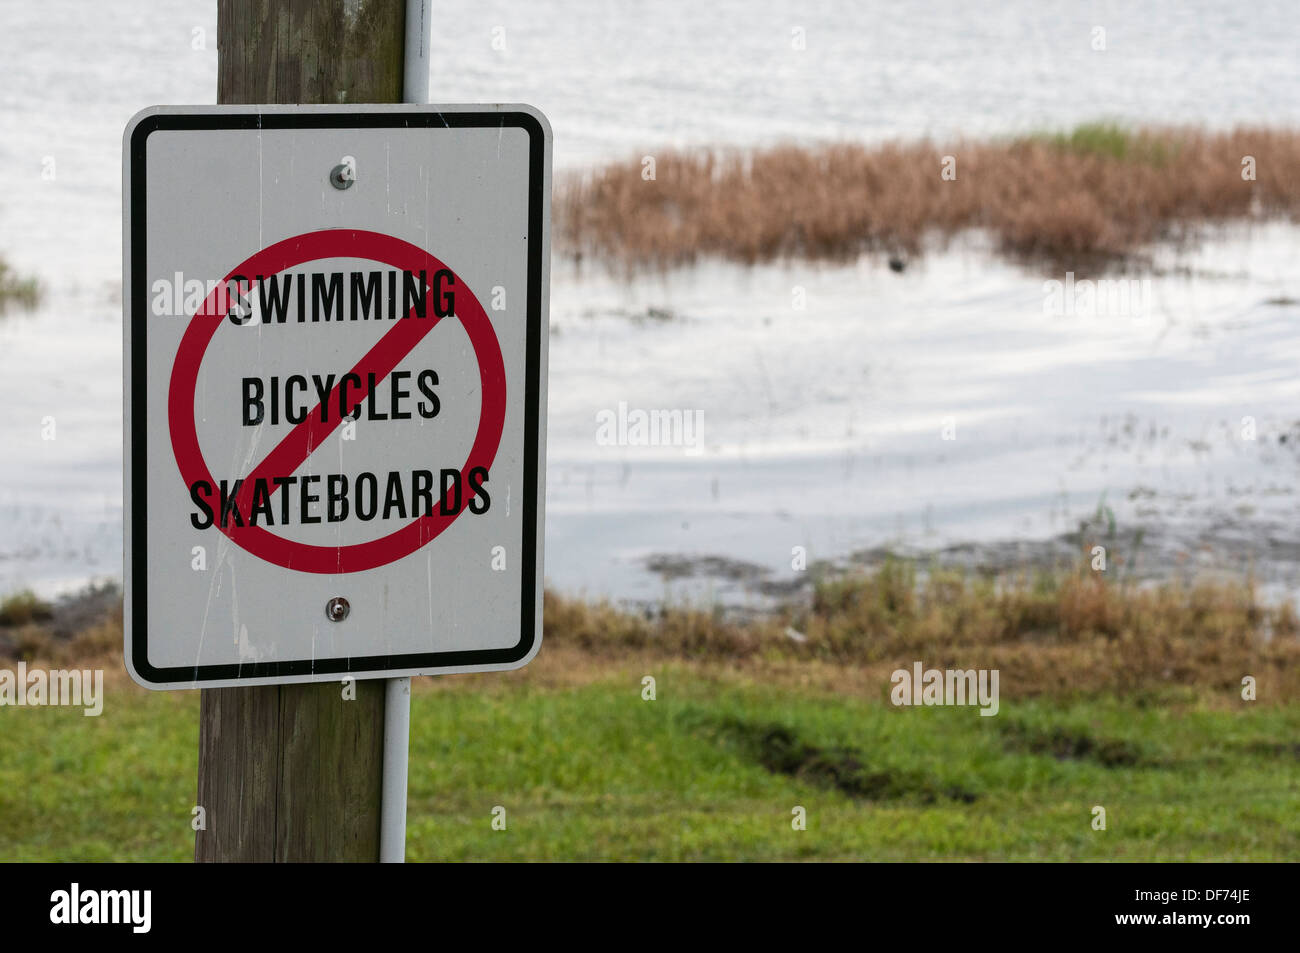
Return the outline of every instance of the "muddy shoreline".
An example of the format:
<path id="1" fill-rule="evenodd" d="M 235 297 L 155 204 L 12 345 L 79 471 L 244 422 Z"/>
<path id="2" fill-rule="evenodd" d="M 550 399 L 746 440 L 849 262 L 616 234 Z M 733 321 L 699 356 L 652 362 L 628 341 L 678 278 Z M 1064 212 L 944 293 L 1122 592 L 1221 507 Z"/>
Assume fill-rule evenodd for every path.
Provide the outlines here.
<path id="1" fill-rule="evenodd" d="M 717 554 L 654 554 L 644 559 L 645 568 L 667 585 L 683 583 L 685 591 L 711 593 L 716 606 L 739 615 L 766 616 L 788 603 L 806 604 L 818 580 L 874 571 L 892 561 L 911 565 L 922 579 L 930 571 L 957 571 L 968 576 L 1001 580 L 1014 580 L 1079 571 L 1105 571 L 1111 580 L 1146 586 L 1173 582 L 1186 587 L 1205 580 L 1252 582 L 1263 601 L 1272 604 L 1292 600 L 1300 579 L 1300 540 L 1293 528 L 1280 522 L 1251 521 L 1225 516 L 1195 528 L 1166 527 L 1128 529 L 1087 526 L 1043 540 L 1003 540 L 959 543 L 931 548 L 906 545 L 882 545 L 857 550 L 837 559 L 810 560 L 803 571 L 778 572 L 755 562 Z M 638 607 L 653 608 L 652 602 Z"/>

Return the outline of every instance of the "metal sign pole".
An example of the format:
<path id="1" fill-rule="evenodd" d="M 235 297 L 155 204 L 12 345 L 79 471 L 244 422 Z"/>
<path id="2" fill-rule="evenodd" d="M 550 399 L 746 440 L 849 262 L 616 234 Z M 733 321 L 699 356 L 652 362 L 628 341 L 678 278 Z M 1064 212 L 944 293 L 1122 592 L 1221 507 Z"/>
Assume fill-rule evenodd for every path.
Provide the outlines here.
<path id="1" fill-rule="evenodd" d="M 408 773 L 410 707 L 410 677 L 386 679 L 386 693 L 383 750 L 381 801 L 380 863 L 404 863 Z"/>
<path id="2" fill-rule="evenodd" d="M 405 858 L 411 684 L 409 677 L 386 679 L 386 697 L 382 772 L 380 861 L 384 863 L 403 863 Z M 429 0 L 407 0 L 405 28 L 403 102 L 425 104 L 429 95 L 429 42 L 431 34 L 429 18 Z"/>
<path id="3" fill-rule="evenodd" d="M 429 102 L 429 46 L 431 37 L 430 0 L 406 0 L 403 102 L 423 104 Z"/>

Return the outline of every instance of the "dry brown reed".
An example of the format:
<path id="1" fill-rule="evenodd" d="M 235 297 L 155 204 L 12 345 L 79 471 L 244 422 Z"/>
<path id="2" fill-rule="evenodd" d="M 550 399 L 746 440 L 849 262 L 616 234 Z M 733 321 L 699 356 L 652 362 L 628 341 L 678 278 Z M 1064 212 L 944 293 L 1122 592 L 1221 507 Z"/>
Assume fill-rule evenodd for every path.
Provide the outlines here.
<path id="1" fill-rule="evenodd" d="M 1244 675 L 1256 677 L 1261 700 L 1283 701 L 1300 697 L 1300 623 L 1290 605 L 1262 605 L 1249 582 L 1204 582 L 1188 587 L 1173 582 L 1147 588 L 1115 583 L 1087 570 L 997 582 L 946 571 L 931 572 L 920 580 L 910 564 L 891 561 L 873 573 L 856 574 L 818 584 L 810 604 L 758 622 L 734 622 L 719 613 L 687 608 L 665 609 L 647 616 L 548 594 L 545 606 L 546 639 L 611 659 L 633 649 L 679 659 L 771 662 L 782 659 L 818 661 L 842 666 L 909 667 L 917 660 L 932 668 L 998 668 L 1002 673 L 1002 690 L 1008 697 L 1106 692 L 1128 695 L 1169 690 L 1237 698 Z"/>
<path id="2" fill-rule="evenodd" d="M 1103 124 L 1080 127 L 1069 134 L 1030 136 L 1004 141 L 939 144 L 784 146 L 753 152 L 704 150 L 656 154 L 654 179 L 644 178 L 641 160 L 615 164 L 561 181 L 556 194 L 556 216 L 561 248 L 576 257 L 594 256 L 629 268 L 672 266 L 712 255 L 749 264 L 783 258 L 846 260 L 865 252 L 882 252 L 905 259 L 921 252 L 928 238 L 946 239 L 966 229 L 987 229 L 1001 251 L 1016 256 L 1088 267 L 1124 259 L 1151 241 L 1186 239 L 1207 224 L 1275 217 L 1300 218 L 1300 132 L 1257 128 L 1214 133 L 1182 128 L 1129 130 Z M 945 155 L 955 159 L 955 179 L 942 178 Z M 1246 156 L 1254 159 L 1254 180 L 1244 177 Z"/>

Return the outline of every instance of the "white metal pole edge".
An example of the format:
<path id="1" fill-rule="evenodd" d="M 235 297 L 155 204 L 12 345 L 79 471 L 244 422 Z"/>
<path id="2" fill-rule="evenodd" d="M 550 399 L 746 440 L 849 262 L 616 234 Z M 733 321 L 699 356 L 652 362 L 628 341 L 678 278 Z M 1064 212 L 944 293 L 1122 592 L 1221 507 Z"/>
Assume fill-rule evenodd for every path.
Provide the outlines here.
<path id="1" fill-rule="evenodd" d="M 385 679 L 386 690 L 383 749 L 381 805 L 380 863 L 403 863 L 405 856 L 410 711 L 410 677 Z"/>
<path id="2" fill-rule="evenodd" d="M 430 74 L 429 46 L 431 41 L 430 0 L 406 0 L 403 102 L 424 104 L 429 101 Z"/>

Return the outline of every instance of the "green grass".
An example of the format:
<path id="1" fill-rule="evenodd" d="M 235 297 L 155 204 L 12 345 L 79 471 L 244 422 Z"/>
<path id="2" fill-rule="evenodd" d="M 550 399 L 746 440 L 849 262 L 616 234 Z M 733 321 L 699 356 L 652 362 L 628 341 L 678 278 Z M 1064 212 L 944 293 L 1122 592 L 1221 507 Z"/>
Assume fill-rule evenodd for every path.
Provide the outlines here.
<path id="1" fill-rule="evenodd" d="M 1048 143 L 1064 151 L 1079 155 L 1088 155 L 1121 161 L 1132 161 L 1161 166 L 1169 162 L 1171 145 L 1159 137 L 1140 133 L 1113 122 L 1098 121 L 1081 124 L 1066 132 L 1038 133 L 1027 138 Z"/>
<path id="2" fill-rule="evenodd" d="M 147 694 L 123 686 L 111 692 L 106 684 L 105 709 L 99 717 L 86 717 L 80 708 L 0 708 L 0 861 L 50 861 L 179 860 L 192 857 L 193 845 L 189 821 L 196 788 L 198 695 L 194 693 Z"/>
<path id="3" fill-rule="evenodd" d="M 892 708 L 872 689 L 857 697 L 704 678 L 688 663 L 658 667 L 657 701 L 641 701 L 639 677 L 559 689 L 494 678 L 413 698 L 408 826 L 409 860 L 795 860 L 1265 860 L 1293 859 L 1299 853 L 1300 705 L 1213 710 L 1101 699 L 1070 702 L 1004 700 L 998 717 L 980 717 L 974 708 Z M 186 860 L 192 855 L 198 707 L 196 693 L 144 693 L 124 685 L 109 692 L 102 717 L 86 718 L 77 709 L 0 709 L 0 860 Z M 1091 830 L 1093 805 L 1106 807 L 1108 831 Z M 807 810 L 807 831 L 791 829 L 794 806 Z M 492 830 L 492 810 L 505 807 L 507 830 Z M 873 794 L 853 797 L 837 785 Z"/>

